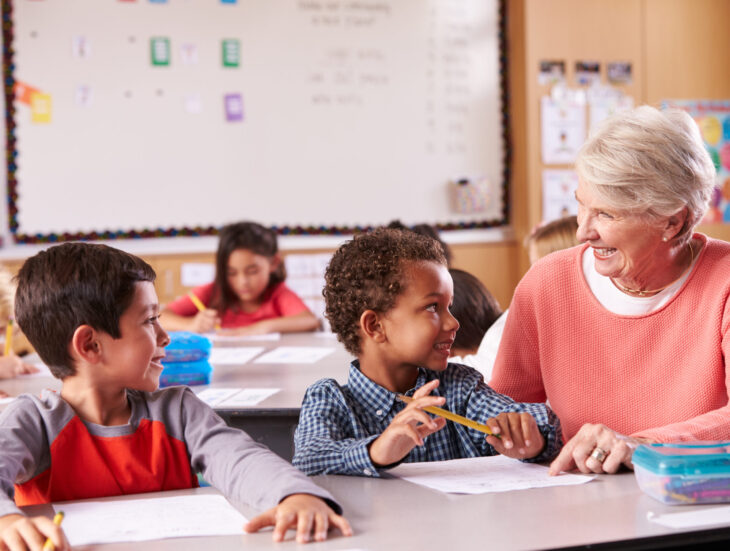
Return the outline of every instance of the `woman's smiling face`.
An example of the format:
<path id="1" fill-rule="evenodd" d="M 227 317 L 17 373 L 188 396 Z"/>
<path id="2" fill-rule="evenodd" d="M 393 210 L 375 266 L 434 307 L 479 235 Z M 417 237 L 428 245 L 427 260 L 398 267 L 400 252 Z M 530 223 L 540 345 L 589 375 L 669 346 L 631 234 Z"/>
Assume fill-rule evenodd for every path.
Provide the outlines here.
<path id="1" fill-rule="evenodd" d="M 594 195 L 590 187 L 579 181 L 576 196 L 578 203 L 578 227 L 577 236 L 581 242 L 586 242 L 591 246 L 595 262 L 595 268 L 598 273 L 630 285 L 655 279 L 658 271 L 664 269 L 661 263 L 661 255 L 657 255 L 657 250 L 663 246 L 663 231 L 660 224 L 652 224 L 646 217 L 618 211 L 605 204 Z"/>

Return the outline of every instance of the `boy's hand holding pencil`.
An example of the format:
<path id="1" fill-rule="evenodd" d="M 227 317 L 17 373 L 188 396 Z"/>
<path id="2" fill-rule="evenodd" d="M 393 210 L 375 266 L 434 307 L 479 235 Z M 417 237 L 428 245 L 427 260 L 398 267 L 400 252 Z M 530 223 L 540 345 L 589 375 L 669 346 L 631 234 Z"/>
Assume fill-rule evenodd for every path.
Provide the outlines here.
<path id="1" fill-rule="evenodd" d="M 517 459 L 526 459 L 535 457 L 541 453 L 545 445 L 545 440 L 538 427 L 535 418 L 528 412 L 502 412 L 497 417 L 488 419 L 486 423 L 491 429 L 493 436 L 487 436 L 487 442 L 500 454 Z"/>
<path id="2" fill-rule="evenodd" d="M 438 386 L 438 381 L 433 381 L 417 391 L 412 398 L 398 394 L 399 400 L 419 408 L 426 412 L 465 426 L 484 433 L 488 442 L 498 453 L 512 458 L 521 459 L 531 458 L 540 454 L 545 444 L 544 438 L 540 432 L 533 416 L 525 412 L 504 412 L 493 418 L 488 419 L 485 425 L 441 408 L 423 403 L 419 398 L 421 391 L 430 385 L 432 390 Z M 442 404 L 445 401 L 444 397 L 440 399 Z"/>
<path id="3" fill-rule="evenodd" d="M 11 514 L 0 517 L 0 548 L 7 549 L 37 549 L 61 551 L 71 550 L 71 548 L 60 526 L 60 522 L 63 518 L 61 514 L 56 514 L 53 520 L 44 516 L 28 517 L 18 514 Z"/>
<path id="4" fill-rule="evenodd" d="M 392 464 L 404 458 L 414 447 L 423 445 L 425 437 L 445 427 L 446 421 L 443 417 L 432 417 L 424 411 L 425 407 L 434 406 L 438 407 L 444 404 L 445 398 L 437 396 L 430 396 L 431 392 L 438 387 L 439 381 L 435 380 L 424 385 L 414 393 L 412 401 L 400 412 L 396 415 L 383 433 L 371 443 L 369 451 L 372 462 L 377 466 L 383 466 Z"/>

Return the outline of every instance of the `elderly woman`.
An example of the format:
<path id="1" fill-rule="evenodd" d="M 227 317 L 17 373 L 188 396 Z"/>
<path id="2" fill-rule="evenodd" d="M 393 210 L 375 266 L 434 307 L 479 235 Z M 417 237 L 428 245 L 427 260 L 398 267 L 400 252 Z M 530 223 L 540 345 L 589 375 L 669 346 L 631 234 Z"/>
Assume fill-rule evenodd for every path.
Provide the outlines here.
<path id="1" fill-rule="evenodd" d="M 566 446 L 551 466 L 551 475 L 578 467 L 581 472 L 614 473 L 623 465 L 630 467 L 633 451 L 638 443 L 721 439 L 730 440 L 730 370 L 730 244 L 692 232 L 705 213 L 714 182 L 714 167 L 692 119 L 682 111 L 663 111 L 644 106 L 611 118 L 583 147 L 576 163 L 579 179 L 577 191 L 580 246 L 554 253 L 536 263 L 521 281 L 515 293 L 490 385 L 521 402 L 548 401 L 562 421 Z"/>

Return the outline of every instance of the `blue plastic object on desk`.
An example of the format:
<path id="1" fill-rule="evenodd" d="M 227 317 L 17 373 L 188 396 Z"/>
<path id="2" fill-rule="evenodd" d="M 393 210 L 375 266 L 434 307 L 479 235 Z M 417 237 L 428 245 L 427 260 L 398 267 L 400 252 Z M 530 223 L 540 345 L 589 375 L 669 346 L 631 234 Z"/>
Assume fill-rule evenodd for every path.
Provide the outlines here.
<path id="1" fill-rule="evenodd" d="M 211 342 L 207 337 L 195 333 L 184 331 L 169 332 L 170 343 L 165 349 L 166 357 L 162 360 L 165 365 L 172 363 L 183 362 L 195 362 L 200 360 L 209 358 L 211 349 Z"/>
<path id="2" fill-rule="evenodd" d="M 694 504 L 730 502 L 730 441 L 715 442 L 673 443 L 641 445 L 634 452 L 632 460 L 637 481 L 642 490 L 659 501 L 669 504 Z"/>
<path id="3" fill-rule="evenodd" d="M 176 385 L 198 385 L 209 384 L 213 368 L 207 359 L 191 362 L 163 363 L 164 368 L 160 376 L 160 387 L 164 387 Z"/>
<path id="4" fill-rule="evenodd" d="M 208 360 L 211 348 L 211 342 L 207 337 L 191 332 L 179 331 L 170 333 L 170 343 L 165 349 L 165 357 L 162 362 L 164 368 L 160 377 L 160 388 L 174 385 L 198 385 L 210 383 L 212 368 Z"/>

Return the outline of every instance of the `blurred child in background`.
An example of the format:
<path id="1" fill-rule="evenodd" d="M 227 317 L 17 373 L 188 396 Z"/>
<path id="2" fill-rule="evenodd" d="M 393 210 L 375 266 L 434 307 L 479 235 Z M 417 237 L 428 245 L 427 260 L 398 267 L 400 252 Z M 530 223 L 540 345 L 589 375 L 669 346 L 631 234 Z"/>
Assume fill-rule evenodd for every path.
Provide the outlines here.
<path id="1" fill-rule="evenodd" d="M 8 331 L 8 323 L 12 324 L 11 320 L 13 315 L 15 288 L 11 273 L 4 268 L 0 267 L 0 332 L 6 339 L 10 336 L 11 343 L 3 348 L 9 352 L 0 357 L 0 379 L 8 379 L 19 375 L 38 372 L 38 368 L 24 362 L 19 356 L 30 352 L 32 348 L 23 334 L 18 329 L 16 325 L 10 325 L 12 330 Z M 0 389 L 0 398 L 8 395 Z"/>
<path id="2" fill-rule="evenodd" d="M 253 222 L 241 222 L 225 226 L 221 231 L 216 258 L 216 274 L 214 282 L 195 288 L 191 292 L 205 308 L 201 310 L 190 295 L 182 296 L 166 306 L 161 321 L 166 330 L 185 330 L 203 333 L 220 328 L 229 334 L 248 335 L 282 332 L 313 331 L 319 327 L 320 322 L 304 303 L 284 282 L 286 277 L 284 264 L 278 252 L 277 239 L 274 231 Z"/>
<path id="3" fill-rule="evenodd" d="M 465 271 L 453 268 L 448 271 L 452 277 L 454 288 L 454 299 L 450 310 L 453 316 L 459 321 L 460 327 L 456 334 L 451 350 L 452 355 L 451 362 L 473 366 L 477 361 L 476 355 L 486 332 L 500 316 L 502 312 L 498 302 L 479 279 Z"/>
<path id="4" fill-rule="evenodd" d="M 578 245 L 576 234 L 578 226 L 576 216 L 567 216 L 536 227 L 527 237 L 524 244 L 527 250 L 531 264 L 553 252 Z M 489 381 L 494 363 L 495 362 L 508 312 L 508 308 L 490 325 L 483 337 L 476 353 L 451 360 L 461 362 L 480 371 L 484 376 L 485 380 Z M 458 299 L 459 293 L 455 277 L 455 306 Z M 460 322 L 463 320 L 455 313 Z M 478 303 L 475 303 L 474 308 L 478 308 Z M 464 311 L 468 315 L 468 308 Z"/>

